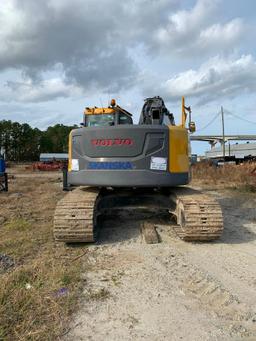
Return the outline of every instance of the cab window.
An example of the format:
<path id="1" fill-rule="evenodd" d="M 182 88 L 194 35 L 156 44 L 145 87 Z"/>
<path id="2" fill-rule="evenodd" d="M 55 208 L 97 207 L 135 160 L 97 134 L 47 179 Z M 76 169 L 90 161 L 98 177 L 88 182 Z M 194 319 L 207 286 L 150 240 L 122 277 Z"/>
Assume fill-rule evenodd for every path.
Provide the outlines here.
<path id="1" fill-rule="evenodd" d="M 87 115 L 86 118 L 86 126 L 88 127 L 107 126 L 113 126 L 115 123 L 115 119 L 114 114 L 97 114 L 93 115 Z"/>
<path id="2" fill-rule="evenodd" d="M 133 124 L 132 117 L 129 116 L 124 113 L 120 112 L 119 113 L 119 122 L 117 122 L 121 125 L 122 124 Z"/>

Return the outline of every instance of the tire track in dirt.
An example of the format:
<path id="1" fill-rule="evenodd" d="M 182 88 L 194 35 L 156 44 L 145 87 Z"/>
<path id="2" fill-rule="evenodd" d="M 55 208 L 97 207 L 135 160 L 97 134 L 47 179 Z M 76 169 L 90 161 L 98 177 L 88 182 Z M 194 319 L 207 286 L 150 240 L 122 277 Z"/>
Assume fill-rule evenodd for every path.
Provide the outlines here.
<path id="1" fill-rule="evenodd" d="M 226 289 L 218 279 L 193 264 L 177 252 L 176 257 L 178 260 L 172 268 L 172 274 L 175 274 L 178 285 L 185 295 L 190 297 L 197 301 L 201 311 L 205 311 L 211 316 L 219 319 L 218 323 L 220 328 L 224 328 L 230 336 L 245 337 L 254 336 L 256 339 L 256 311 L 254 307 L 241 302 L 239 298 L 232 293 L 232 291 Z M 183 268 L 187 269 L 185 272 Z"/>
<path id="2" fill-rule="evenodd" d="M 254 256 L 246 257 L 246 253 L 253 254 L 255 247 L 255 223 L 246 204 L 242 208 L 241 201 L 221 194 L 217 197 L 222 198 L 226 224 L 225 234 L 219 242 L 191 244 L 180 241 L 167 223 L 159 220 L 158 231 L 163 243 L 152 245 L 144 244 L 141 238 L 139 216 L 126 214 L 106 220 L 104 224 L 99 245 L 89 247 L 85 262 L 85 270 L 83 276 L 85 284 L 79 310 L 71 326 L 71 330 L 64 340 L 177 340 L 186 339 L 199 341 L 212 340 L 256 340 L 256 298 L 254 278 L 256 270 Z M 250 224 L 251 234 L 245 233 Z M 247 263 L 247 272 L 244 268 Z"/>

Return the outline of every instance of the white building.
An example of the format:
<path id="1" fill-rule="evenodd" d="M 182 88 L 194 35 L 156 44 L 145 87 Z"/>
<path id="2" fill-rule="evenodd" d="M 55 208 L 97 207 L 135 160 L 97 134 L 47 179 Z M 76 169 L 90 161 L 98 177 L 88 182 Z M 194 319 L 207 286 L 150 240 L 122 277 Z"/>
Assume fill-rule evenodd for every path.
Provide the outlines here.
<path id="1" fill-rule="evenodd" d="M 228 157 L 232 157 L 236 159 L 242 159 L 247 158 L 256 157 L 256 143 L 251 143 L 247 142 L 247 143 L 240 144 L 236 143 L 237 144 L 232 144 L 226 143 L 225 146 L 225 156 Z M 207 159 L 208 158 L 222 158 L 223 156 L 223 151 L 222 146 L 220 147 L 215 147 L 205 153 Z"/>

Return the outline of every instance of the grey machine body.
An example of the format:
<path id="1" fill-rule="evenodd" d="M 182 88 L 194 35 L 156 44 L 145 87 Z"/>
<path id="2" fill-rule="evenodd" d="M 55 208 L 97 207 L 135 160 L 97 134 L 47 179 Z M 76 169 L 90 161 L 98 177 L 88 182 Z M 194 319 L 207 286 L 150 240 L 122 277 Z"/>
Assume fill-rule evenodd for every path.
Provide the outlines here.
<path id="1" fill-rule="evenodd" d="M 169 132 L 168 124 L 174 125 L 173 115 L 168 111 L 160 97 L 154 97 L 145 100 L 141 115 L 140 120 L 138 125 L 130 124 L 116 124 L 112 126 L 87 126 L 73 130 L 70 137 L 72 149 L 70 155 L 72 159 L 72 169 L 67 172 L 67 182 L 69 186 L 79 186 L 84 185 L 101 187 L 170 187 L 187 184 L 189 181 L 189 173 L 171 173 L 169 170 L 170 155 L 169 148 Z M 154 164 L 154 160 L 159 160 L 165 162 L 157 169 Z"/>

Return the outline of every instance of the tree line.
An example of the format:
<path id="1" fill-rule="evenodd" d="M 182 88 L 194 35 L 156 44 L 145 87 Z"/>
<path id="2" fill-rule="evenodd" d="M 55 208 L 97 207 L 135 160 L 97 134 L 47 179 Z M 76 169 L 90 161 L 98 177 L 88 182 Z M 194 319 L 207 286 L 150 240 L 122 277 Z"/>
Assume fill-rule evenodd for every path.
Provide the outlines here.
<path id="1" fill-rule="evenodd" d="M 17 122 L 13 122 L 9 120 L 2 120 L 0 123 L 0 149 L 5 151 L 6 160 L 19 162 L 24 161 L 34 161 L 39 160 L 40 153 L 66 153 L 68 150 L 68 137 L 69 133 L 73 128 L 77 128 L 77 126 L 67 126 L 62 124 L 58 124 L 49 127 L 44 131 L 37 128 L 32 128 L 29 124 L 25 123 L 22 124 Z"/>

